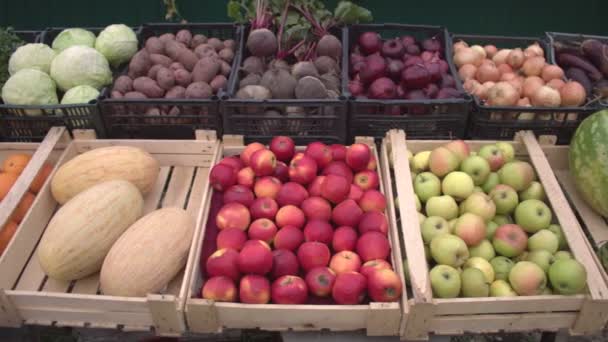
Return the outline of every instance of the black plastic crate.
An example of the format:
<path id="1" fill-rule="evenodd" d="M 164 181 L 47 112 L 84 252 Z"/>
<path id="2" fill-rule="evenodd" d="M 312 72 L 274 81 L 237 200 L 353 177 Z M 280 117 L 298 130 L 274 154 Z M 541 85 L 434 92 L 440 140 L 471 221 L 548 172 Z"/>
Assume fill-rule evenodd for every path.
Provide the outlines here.
<path id="1" fill-rule="evenodd" d="M 506 106 L 488 106 L 482 100 L 473 95 L 474 107 L 470 116 L 467 135 L 469 139 L 512 140 L 516 132 L 523 130 L 532 130 L 537 136 L 544 135 L 552 135 L 556 137 L 558 144 L 568 144 L 577 127 L 589 114 L 593 112 L 593 108 L 587 107 L 561 107 L 553 108 Z M 545 58 L 548 63 L 552 63 L 550 56 L 550 46 L 546 37 L 517 37 L 495 36 L 451 34 L 448 51 L 452 62 L 452 47 L 453 43 L 462 40 L 471 45 L 477 44 L 482 45 L 493 44 L 499 48 L 512 48 L 519 47 L 523 49 L 536 42 L 542 47 L 545 53 Z M 462 87 L 462 80 L 457 76 L 457 81 Z"/>
<path id="2" fill-rule="evenodd" d="M 379 100 L 362 97 L 356 97 L 349 95 L 349 132 L 351 137 L 362 135 L 372 136 L 379 139 L 384 137 L 386 132 L 391 129 L 403 129 L 409 137 L 416 139 L 441 139 L 464 138 L 471 104 L 471 97 L 457 84 L 458 88 L 463 94 L 463 98 L 418 100 L 393 99 L 389 100 Z M 368 31 L 378 32 L 383 39 L 407 35 L 413 36 L 418 40 L 435 36 L 440 37 L 444 48 L 444 52 L 447 56 L 447 31 L 444 27 L 424 25 L 382 24 L 361 24 L 348 26 L 348 44 L 343 45 L 343 61 L 345 65 L 342 75 L 344 84 L 348 86 L 349 78 L 349 68 L 351 47 L 356 41 L 361 33 Z M 451 75 L 456 78 L 456 71 L 449 58 L 444 57 L 449 66 Z"/>
<path id="3" fill-rule="evenodd" d="M 4 104 L 0 99 L 0 133 L 2 140 L 7 141 L 39 142 L 43 140 L 50 128 L 54 126 L 64 126 L 71 133 L 73 129 L 94 129 L 99 137 L 105 137 L 105 132 L 99 114 L 97 99 L 85 104 L 35 106 L 29 105 L 14 105 Z M 15 31 L 15 33 L 25 41 L 29 43 L 46 43 L 45 38 L 46 29 L 45 31 Z"/>
<path id="4" fill-rule="evenodd" d="M 228 91 L 223 95 L 220 105 L 223 121 L 224 134 L 235 134 L 244 136 L 246 142 L 256 141 L 267 142 L 277 135 L 283 135 L 291 137 L 298 144 L 306 144 L 313 141 L 322 141 L 328 143 L 347 143 L 349 138 L 347 132 L 347 113 L 348 105 L 344 93 L 336 99 L 303 100 L 299 99 L 270 99 L 261 101 L 251 100 L 240 100 L 232 97 L 238 90 L 241 74 L 237 71 L 229 81 Z M 246 39 L 243 38 L 239 47 L 238 60 L 239 68 L 243 60 L 250 55 L 245 46 Z M 336 28 L 329 31 L 344 42 L 346 38 L 346 28 Z M 245 26 L 243 30 L 243 37 L 248 37 L 249 27 Z M 345 88 L 345 84 L 340 84 L 342 92 Z M 344 65 L 339 66 L 344 70 Z"/>
<path id="5" fill-rule="evenodd" d="M 550 47 L 549 52 L 551 63 L 559 65 L 556 60 L 556 56 L 554 44 L 555 42 L 574 41 L 581 42 L 587 39 L 595 39 L 600 41 L 605 44 L 608 44 L 608 36 L 601 36 L 585 34 L 564 33 L 558 32 L 546 32 L 547 36 L 549 40 Z M 588 93 L 588 99 L 593 102 L 590 104 L 598 109 L 602 109 L 608 107 L 608 99 L 599 99 L 598 97 Z"/>
<path id="6" fill-rule="evenodd" d="M 222 123 L 219 107 L 219 96 L 216 95 L 209 99 L 176 99 L 172 100 L 160 99 L 130 100 L 110 98 L 110 88 L 106 88 L 102 94 L 100 105 L 101 116 L 109 138 L 176 139 L 193 139 L 197 129 L 215 130 L 219 137 L 222 133 Z M 223 40 L 228 39 L 235 39 L 237 46 L 237 50 L 241 40 L 241 26 L 229 23 L 191 23 L 187 24 L 167 23 L 153 23 L 143 25 L 139 34 L 139 42 L 140 48 L 144 45 L 147 38 L 165 33 L 175 33 L 183 29 L 188 29 L 194 34 L 203 34 L 209 37 L 215 37 Z M 228 84 L 238 66 L 238 50 L 233 58 L 231 73 L 228 79 Z M 157 111 L 155 109 L 167 111 L 168 115 L 148 115 L 152 111 Z M 128 70 L 124 69 L 121 74 L 126 74 Z"/>

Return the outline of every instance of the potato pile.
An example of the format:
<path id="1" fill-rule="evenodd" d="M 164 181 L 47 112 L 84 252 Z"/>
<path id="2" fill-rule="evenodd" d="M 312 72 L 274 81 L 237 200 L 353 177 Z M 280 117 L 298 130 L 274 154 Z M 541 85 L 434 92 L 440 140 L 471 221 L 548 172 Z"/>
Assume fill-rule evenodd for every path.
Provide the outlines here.
<path id="1" fill-rule="evenodd" d="M 150 37 L 145 41 L 145 46 L 134 55 L 130 62 L 127 74 L 116 77 L 111 93 L 111 99 L 139 99 L 154 98 L 177 99 L 209 99 L 221 89 L 225 88 L 235 54 L 236 43 L 232 38 L 223 41 L 217 38 L 209 38 L 202 34 L 194 34 L 186 28 L 176 33 L 166 33 L 159 36 Z M 179 108 L 153 108 L 147 110 L 155 112 L 150 114 L 179 114 Z"/>

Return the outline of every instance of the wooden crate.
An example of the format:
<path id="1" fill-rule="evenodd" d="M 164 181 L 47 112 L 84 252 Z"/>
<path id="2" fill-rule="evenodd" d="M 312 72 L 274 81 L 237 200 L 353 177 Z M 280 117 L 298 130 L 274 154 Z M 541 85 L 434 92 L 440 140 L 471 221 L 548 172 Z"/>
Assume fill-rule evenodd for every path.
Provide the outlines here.
<path id="1" fill-rule="evenodd" d="M 59 206 L 50 193 L 50 182 L 46 183 L 36 199 L 29 214 L 24 220 L 10 248 L 0 260 L 0 325 L 19 326 L 22 322 L 26 324 L 123 329 L 129 331 L 147 331 L 154 329 L 160 335 L 178 335 L 185 331 L 183 308 L 188 281 L 189 270 L 193 268 L 194 256 L 191 249 L 185 270 L 179 273 L 161 293 L 150 294 L 146 297 L 124 297 L 101 295 L 99 291 L 99 273 L 77 281 L 67 282 L 50 279 L 42 271 L 37 258 L 37 244 L 51 218 Z M 176 206 L 185 208 L 197 221 L 193 242 L 197 241 L 200 234 L 199 228 L 207 193 L 202 190 L 206 187 L 211 159 L 217 152 L 219 145 L 214 132 L 198 131 L 196 140 L 96 140 L 93 131 L 86 131 L 69 144 L 56 165 L 61 165 L 82 153 L 100 147 L 122 145 L 138 147 L 148 151 L 159 161 L 161 168 L 158 178 L 151 192 L 144 197 L 144 214 L 161 207 Z"/>
<path id="2" fill-rule="evenodd" d="M 406 149 L 414 153 L 425 150 L 431 150 L 442 145 L 448 141 L 406 141 L 403 131 L 391 130 L 383 141 L 383 148 L 389 149 L 393 164 L 393 175 L 397 194 L 400 200 L 400 226 L 409 268 L 413 295 L 410 305 L 410 312 L 402 338 L 414 340 L 428 338 L 428 334 L 461 334 L 466 332 L 479 333 L 528 331 L 532 330 L 553 331 L 560 329 L 569 329 L 571 334 L 587 334 L 600 330 L 608 319 L 608 288 L 606 282 L 597 266 L 596 258 L 587 241 L 584 234 L 561 189 L 534 135 L 528 131 L 519 133 L 513 143 L 517 158 L 530 161 L 535 168 L 540 181 L 543 185 L 554 213 L 554 219 L 561 225 L 573 255 L 587 268 L 589 294 L 569 296 L 550 295 L 504 298 L 469 298 L 437 299 L 433 297 L 419 224 Z M 466 141 L 475 152 L 483 145 L 492 141 Z"/>
<path id="3" fill-rule="evenodd" d="M 217 302 L 200 298 L 200 293 L 204 280 L 199 267 L 192 268 L 185 310 L 186 320 L 190 331 L 197 333 L 218 332 L 225 328 L 254 328 L 283 331 L 287 330 L 304 331 L 327 329 L 334 331 L 347 331 L 365 329 L 368 335 L 399 335 L 403 317 L 404 321 L 409 313 L 405 288 L 400 302 L 386 303 L 370 303 L 366 305 L 299 305 L 251 304 Z M 387 197 L 387 214 L 389 221 L 389 239 L 392 249 L 391 261 L 398 275 L 404 281 L 400 246 L 398 242 L 393 195 L 390 189 L 385 189 L 381 182 L 381 189 Z M 223 144 L 212 160 L 215 165 L 222 157 L 239 154 L 244 148 L 242 136 L 224 136 Z M 205 230 L 210 208 L 206 208 L 202 223 L 203 231 L 197 242 L 195 265 L 199 265 Z M 367 143 L 378 157 L 372 138 L 356 138 L 360 142 Z M 379 177 L 383 177 L 381 172 L 388 167 L 388 160 L 379 161 Z M 213 191 L 208 184 L 204 191 L 210 196 Z M 305 147 L 298 147 L 302 151 Z"/>

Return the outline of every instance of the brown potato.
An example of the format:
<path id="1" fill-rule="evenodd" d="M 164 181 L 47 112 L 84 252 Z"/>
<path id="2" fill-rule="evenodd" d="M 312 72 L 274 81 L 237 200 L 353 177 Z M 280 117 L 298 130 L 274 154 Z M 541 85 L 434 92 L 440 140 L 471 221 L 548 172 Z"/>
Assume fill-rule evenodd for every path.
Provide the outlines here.
<path id="1" fill-rule="evenodd" d="M 140 76 L 146 75 L 148 70 L 151 66 L 150 54 L 144 48 L 135 54 L 131 60 L 129 64 L 129 76 L 132 78 L 136 78 Z"/>
<path id="2" fill-rule="evenodd" d="M 191 41 L 190 44 L 190 48 L 194 49 L 199 46 L 199 45 L 204 44 L 207 42 L 207 38 L 205 35 L 201 34 L 197 34 L 193 36 Z"/>
<path id="3" fill-rule="evenodd" d="M 176 60 L 178 55 L 182 48 L 183 49 L 187 49 L 185 45 L 182 43 L 178 42 L 174 40 L 170 40 L 165 42 L 164 48 L 165 48 L 166 55 L 170 57 L 171 59 Z"/>
<path id="4" fill-rule="evenodd" d="M 225 47 L 226 48 L 230 49 L 234 51 L 236 48 L 236 41 L 232 39 L 228 39 L 223 42 L 223 43 Z"/>
<path id="5" fill-rule="evenodd" d="M 206 43 L 210 45 L 218 52 L 225 47 L 223 43 L 220 39 L 216 38 L 209 38 Z"/>
<path id="6" fill-rule="evenodd" d="M 156 79 L 157 72 L 162 68 L 164 68 L 162 65 L 158 64 L 153 66 L 152 66 L 149 70 L 147 74 L 148 77 L 154 79 Z"/>
<path id="7" fill-rule="evenodd" d="M 145 47 L 147 51 L 151 54 L 164 54 L 164 43 L 157 37 L 151 37 L 146 40 Z"/>
<path id="8" fill-rule="evenodd" d="M 160 41 L 162 41 L 164 43 L 171 40 L 175 40 L 175 35 L 171 33 L 165 33 L 158 37 Z"/>
<path id="9" fill-rule="evenodd" d="M 218 91 L 225 88 L 227 84 L 227 78 L 223 75 L 220 74 L 215 76 L 210 83 L 209 83 L 215 94 L 216 92 L 216 95 Z"/>
<path id="10" fill-rule="evenodd" d="M 185 95 L 187 99 L 209 99 L 213 95 L 213 91 L 211 87 L 205 82 L 194 82 L 188 86 L 186 90 Z"/>
<path id="11" fill-rule="evenodd" d="M 225 61 L 224 60 L 220 60 L 220 67 L 221 65 L 220 73 L 225 76 L 228 77 L 230 73 L 231 69 L 231 65 Z"/>
<path id="12" fill-rule="evenodd" d="M 164 55 L 158 54 L 150 54 L 150 59 L 153 65 L 159 64 L 166 67 L 171 66 L 169 65 L 173 62 L 172 59 Z"/>
<path id="13" fill-rule="evenodd" d="M 231 63 L 234 57 L 234 51 L 228 48 L 223 48 L 225 49 L 220 50 L 218 54 L 221 59 L 229 63 Z"/>
<path id="14" fill-rule="evenodd" d="M 185 69 L 184 65 L 178 62 L 174 62 L 168 67 L 173 70 Z"/>
<path id="15" fill-rule="evenodd" d="M 191 73 L 184 69 L 179 69 L 173 71 L 176 84 L 186 87 L 191 83 L 192 83 L 192 77 Z"/>
<path id="16" fill-rule="evenodd" d="M 110 98 L 115 99 L 120 99 L 124 97 L 123 93 L 122 93 L 119 91 L 113 90 L 111 93 L 111 94 Z"/>
<path id="17" fill-rule="evenodd" d="M 186 88 L 178 85 L 172 88 L 166 92 L 165 97 L 167 99 L 181 99 L 185 98 Z"/>
<path id="18" fill-rule="evenodd" d="M 178 62 L 182 63 L 184 66 L 188 71 L 192 71 L 198 61 L 198 57 L 195 53 L 188 49 L 181 49 L 178 54 L 176 58 Z"/>
<path id="19" fill-rule="evenodd" d="M 215 50 L 211 45 L 207 44 L 200 44 L 202 45 L 197 46 L 194 51 L 196 55 L 200 58 L 215 56 L 219 56 Z"/>
<path id="20" fill-rule="evenodd" d="M 210 57 L 204 57 L 197 62 L 192 73 L 192 78 L 195 83 L 201 81 L 207 83 L 211 81 L 218 73 L 221 67 L 220 63 L 216 60 Z"/>
<path id="21" fill-rule="evenodd" d="M 119 92 L 123 94 L 133 90 L 132 83 L 132 79 L 126 75 L 122 75 L 117 78 L 114 82 L 113 90 Z"/>
<path id="22" fill-rule="evenodd" d="M 163 67 L 157 71 L 156 80 L 161 89 L 168 90 L 174 87 L 175 83 L 175 79 L 173 71 L 168 68 Z"/>
<path id="23" fill-rule="evenodd" d="M 163 97 L 164 91 L 157 83 L 157 82 L 150 78 L 145 76 L 143 77 L 139 77 L 134 80 L 133 85 L 134 89 L 139 92 L 143 93 L 145 95 L 150 98 L 158 98 Z"/>
<path id="24" fill-rule="evenodd" d="M 124 98 L 127 99 L 146 99 L 147 97 L 146 95 L 140 92 L 136 91 L 132 91 L 125 94 L 124 93 Z"/>
<path id="25" fill-rule="evenodd" d="M 189 30 L 185 29 L 181 29 L 183 30 L 178 31 L 176 35 L 176 40 L 188 46 L 190 45 L 192 38 L 192 34 Z"/>

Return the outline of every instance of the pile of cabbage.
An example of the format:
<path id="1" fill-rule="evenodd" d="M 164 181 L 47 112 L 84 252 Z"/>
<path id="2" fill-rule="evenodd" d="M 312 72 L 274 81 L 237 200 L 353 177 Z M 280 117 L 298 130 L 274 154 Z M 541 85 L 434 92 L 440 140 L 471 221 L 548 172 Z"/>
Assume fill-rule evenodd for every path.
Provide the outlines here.
<path id="1" fill-rule="evenodd" d="M 79 28 L 72 28 L 64 30 L 53 40 L 51 46 L 37 43 L 21 46 L 10 57 L 8 69 L 11 76 L 4 85 L 1 94 L 4 104 L 23 105 L 46 105 L 86 103 L 98 97 L 100 89 L 112 83 L 112 76 L 111 67 L 117 67 L 124 63 L 128 62 L 137 51 L 138 43 L 135 32 L 127 26 L 122 24 L 115 24 L 107 27 L 96 36 L 92 32 Z M 64 94 L 60 98 L 57 94 Z"/>

